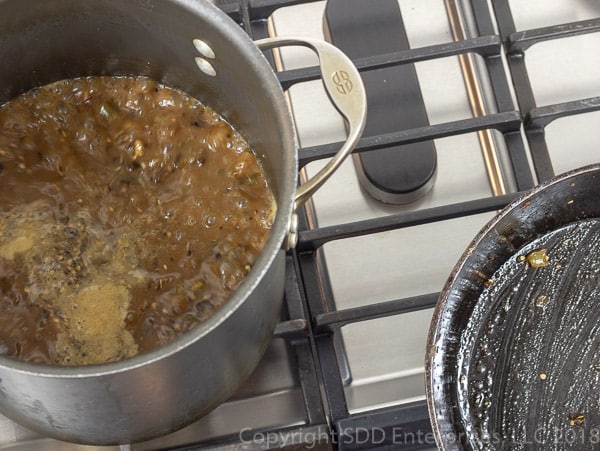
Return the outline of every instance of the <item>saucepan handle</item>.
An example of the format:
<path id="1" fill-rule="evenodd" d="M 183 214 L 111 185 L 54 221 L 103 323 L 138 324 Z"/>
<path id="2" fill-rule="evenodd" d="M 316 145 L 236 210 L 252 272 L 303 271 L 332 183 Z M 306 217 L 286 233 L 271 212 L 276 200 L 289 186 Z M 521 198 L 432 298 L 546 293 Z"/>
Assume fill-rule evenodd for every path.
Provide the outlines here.
<path id="1" fill-rule="evenodd" d="M 308 200 L 321 185 L 328 179 L 355 147 L 365 127 L 367 110 L 367 103 L 365 89 L 358 71 L 350 59 L 336 47 L 322 40 L 299 37 L 276 37 L 258 40 L 254 42 L 259 48 L 264 50 L 286 46 L 302 46 L 307 47 L 314 51 L 319 58 L 322 79 L 329 97 L 334 105 L 347 121 L 348 138 L 332 159 L 314 176 L 297 189 L 295 196 L 295 204 L 296 208 Z"/>
<path id="2" fill-rule="evenodd" d="M 312 196 L 335 171 L 352 151 L 358 142 L 364 129 L 366 121 L 367 107 L 366 93 L 359 72 L 349 58 L 336 47 L 322 40 L 299 37 L 275 37 L 255 41 L 256 45 L 263 50 L 286 46 L 301 46 L 310 48 L 317 54 L 324 86 L 331 101 L 345 119 L 347 123 L 347 139 L 339 150 L 320 171 L 298 188 L 295 194 L 294 211 Z M 294 228 L 293 224 L 296 218 L 292 218 L 291 234 L 288 246 L 292 248 L 295 244 Z"/>

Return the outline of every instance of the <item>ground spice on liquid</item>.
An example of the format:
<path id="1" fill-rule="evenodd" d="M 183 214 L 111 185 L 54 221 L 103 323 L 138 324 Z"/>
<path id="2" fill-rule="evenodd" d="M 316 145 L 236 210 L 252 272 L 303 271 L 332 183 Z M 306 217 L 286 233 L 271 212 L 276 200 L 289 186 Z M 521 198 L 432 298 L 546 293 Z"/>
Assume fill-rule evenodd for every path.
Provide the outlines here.
<path id="1" fill-rule="evenodd" d="M 237 288 L 254 263 L 266 241 L 275 212 L 274 201 L 263 170 L 252 150 L 240 135 L 214 111 L 185 94 L 141 77 L 94 77 L 64 81 L 32 90 L 0 107 L 0 327 L 0 354 L 38 363 L 65 365 L 81 365 L 114 361 L 153 349 L 188 331 L 213 313 Z"/>

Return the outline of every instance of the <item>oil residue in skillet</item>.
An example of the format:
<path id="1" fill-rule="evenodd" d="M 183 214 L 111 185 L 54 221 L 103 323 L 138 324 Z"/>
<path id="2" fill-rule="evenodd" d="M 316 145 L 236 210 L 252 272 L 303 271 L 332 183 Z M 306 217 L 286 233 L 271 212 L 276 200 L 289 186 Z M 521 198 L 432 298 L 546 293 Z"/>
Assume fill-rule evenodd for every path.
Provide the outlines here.
<path id="1" fill-rule="evenodd" d="M 574 223 L 538 238 L 522 248 L 494 274 L 480 297 L 462 337 L 459 354 L 458 395 L 460 412 L 470 448 L 480 450 L 600 450 L 600 373 L 597 368 L 600 357 L 600 220 L 590 219 Z"/>

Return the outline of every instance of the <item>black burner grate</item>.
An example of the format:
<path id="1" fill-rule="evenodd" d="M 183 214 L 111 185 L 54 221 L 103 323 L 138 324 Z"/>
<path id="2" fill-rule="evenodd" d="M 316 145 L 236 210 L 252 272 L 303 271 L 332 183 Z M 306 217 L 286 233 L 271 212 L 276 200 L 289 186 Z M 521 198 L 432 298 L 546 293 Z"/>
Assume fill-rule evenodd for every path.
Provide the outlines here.
<path id="1" fill-rule="evenodd" d="M 507 56 L 520 108 L 523 113 L 524 121 L 524 128 L 530 147 L 536 173 L 540 181 L 547 180 L 555 175 L 545 138 L 545 127 L 555 120 L 563 117 L 600 110 L 600 96 L 569 102 L 541 107 L 537 107 L 529 79 L 525 62 L 526 51 L 532 46 L 537 43 L 589 33 L 600 32 L 600 18 L 517 32 L 510 8 L 508 0 L 492 0 L 493 6 L 497 18 L 501 36 L 506 45 Z"/>
<path id="2" fill-rule="evenodd" d="M 309 228 L 307 218 L 301 214 L 301 229 L 297 248 L 287 256 L 286 306 L 289 319 L 278 324 L 275 335 L 287 341 L 296 358 L 306 412 L 306 425 L 271 431 L 273 437 L 294 437 L 294 445 L 285 449 L 302 449 L 302 443 L 311 448 L 366 449 L 392 446 L 396 449 L 417 449 L 431 446 L 431 429 L 425 400 L 357 414 L 349 414 L 343 387 L 343 372 L 339 367 L 335 341 L 343 325 L 434 307 L 439 293 L 435 293 L 336 311 L 331 298 L 331 290 L 321 249 L 324 244 L 332 241 L 498 210 L 524 191 L 534 187 L 535 180 L 528 161 L 526 146 L 530 149 L 534 166 L 533 171 L 539 181 L 549 179 L 554 173 L 545 140 L 544 129 L 553 120 L 565 116 L 600 110 L 600 97 L 541 107 L 536 107 L 523 56 L 530 46 L 542 41 L 600 31 L 600 19 L 516 32 L 508 0 L 492 0 L 493 12 L 489 8 L 487 0 L 471 0 L 470 5 L 479 36 L 450 43 L 357 59 L 354 64 L 362 71 L 470 53 L 479 55 L 485 63 L 493 92 L 496 112 L 479 117 L 395 132 L 361 139 L 355 152 L 367 152 L 382 148 L 485 130 L 496 130 L 504 137 L 518 192 L 329 227 Z M 217 5 L 241 25 L 253 39 L 267 37 L 267 19 L 277 8 L 310 2 L 310 0 L 217 0 Z M 237 436 L 217 443 L 199 443 L 181 449 L 225 448 L 238 446 L 242 449 L 280 449 L 284 443 L 242 443 Z M 339 147 L 338 143 L 299 149 L 300 166 L 332 156 Z M 278 76 L 283 88 L 320 77 L 317 67 L 280 72 Z M 515 110 L 510 85 L 515 89 L 520 110 Z M 503 58 L 508 60 L 511 80 L 506 73 Z M 499 34 L 495 32 L 494 21 L 498 24 Z M 398 431 L 407 441 L 400 441 Z"/>

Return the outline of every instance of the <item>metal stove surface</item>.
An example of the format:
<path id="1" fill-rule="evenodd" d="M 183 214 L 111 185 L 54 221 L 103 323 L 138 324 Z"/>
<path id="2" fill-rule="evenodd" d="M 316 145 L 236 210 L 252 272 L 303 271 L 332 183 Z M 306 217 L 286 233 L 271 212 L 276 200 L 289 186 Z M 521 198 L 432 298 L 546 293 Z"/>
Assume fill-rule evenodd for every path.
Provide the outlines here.
<path id="1" fill-rule="evenodd" d="M 437 292 L 441 289 L 453 266 L 476 233 L 495 213 L 488 212 L 411 227 L 329 242 L 322 247 L 335 306 L 344 309 Z M 342 327 L 342 339 L 338 344 L 340 365 L 344 371 L 344 392 L 350 414 L 425 399 L 423 366 L 431 309 L 414 312 L 350 324 Z M 304 401 L 298 380 L 297 366 L 284 339 L 275 338 L 260 366 L 234 397 L 206 417 L 179 432 L 149 442 L 121 447 L 138 450 L 173 448 L 196 442 L 205 446 L 225 438 L 237 437 L 240 448 L 264 449 L 264 436 L 253 432 L 304 424 L 306 420 Z M 311 220 L 321 228 L 483 198 L 493 195 L 477 132 L 436 139 L 438 171 L 434 188 L 421 200 L 405 206 L 391 206 L 375 201 L 360 188 L 352 160 L 348 160 L 314 197 L 309 206 Z M 600 32 L 536 44 L 527 50 L 525 62 L 538 107 L 600 96 Z M 473 117 L 458 56 L 415 63 L 430 124 L 440 124 Z M 558 173 L 600 160 L 600 111 L 557 119 L 546 127 L 546 141 L 554 169 Z M 329 102 L 318 80 L 294 85 L 288 92 L 301 146 L 306 147 L 341 141 L 345 137 L 344 122 Z M 511 0 L 510 5 L 518 31 L 600 17 L 600 3 L 596 0 Z M 444 0 L 399 0 L 411 49 L 452 42 L 453 38 Z M 269 18 L 269 29 L 276 35 L 299 35 L 323 38 L 324 0 L 279 8 Z M 0 416 L 0 449 L 23 450 L 74 450 L 119 449 L 68 444 L 42 437 Z M 316 65 L 315 57 L 304 49 L 287 48 L 281 49 L 279 63 L 285 70 Z M 494 135 L 502 176 L 509 194 L 518 190 L 501 135 Z M 474 28 L 466 2 L 462 7 L 467 28 Z M 308 164 L 304 173 L 308 176 L 317 171 L 323 162 Z M 485 71 L 478 65 L 478 74 L 483 87 L 489 89 Z M 357 34 L 361 23 L 357 18 Z"/>

